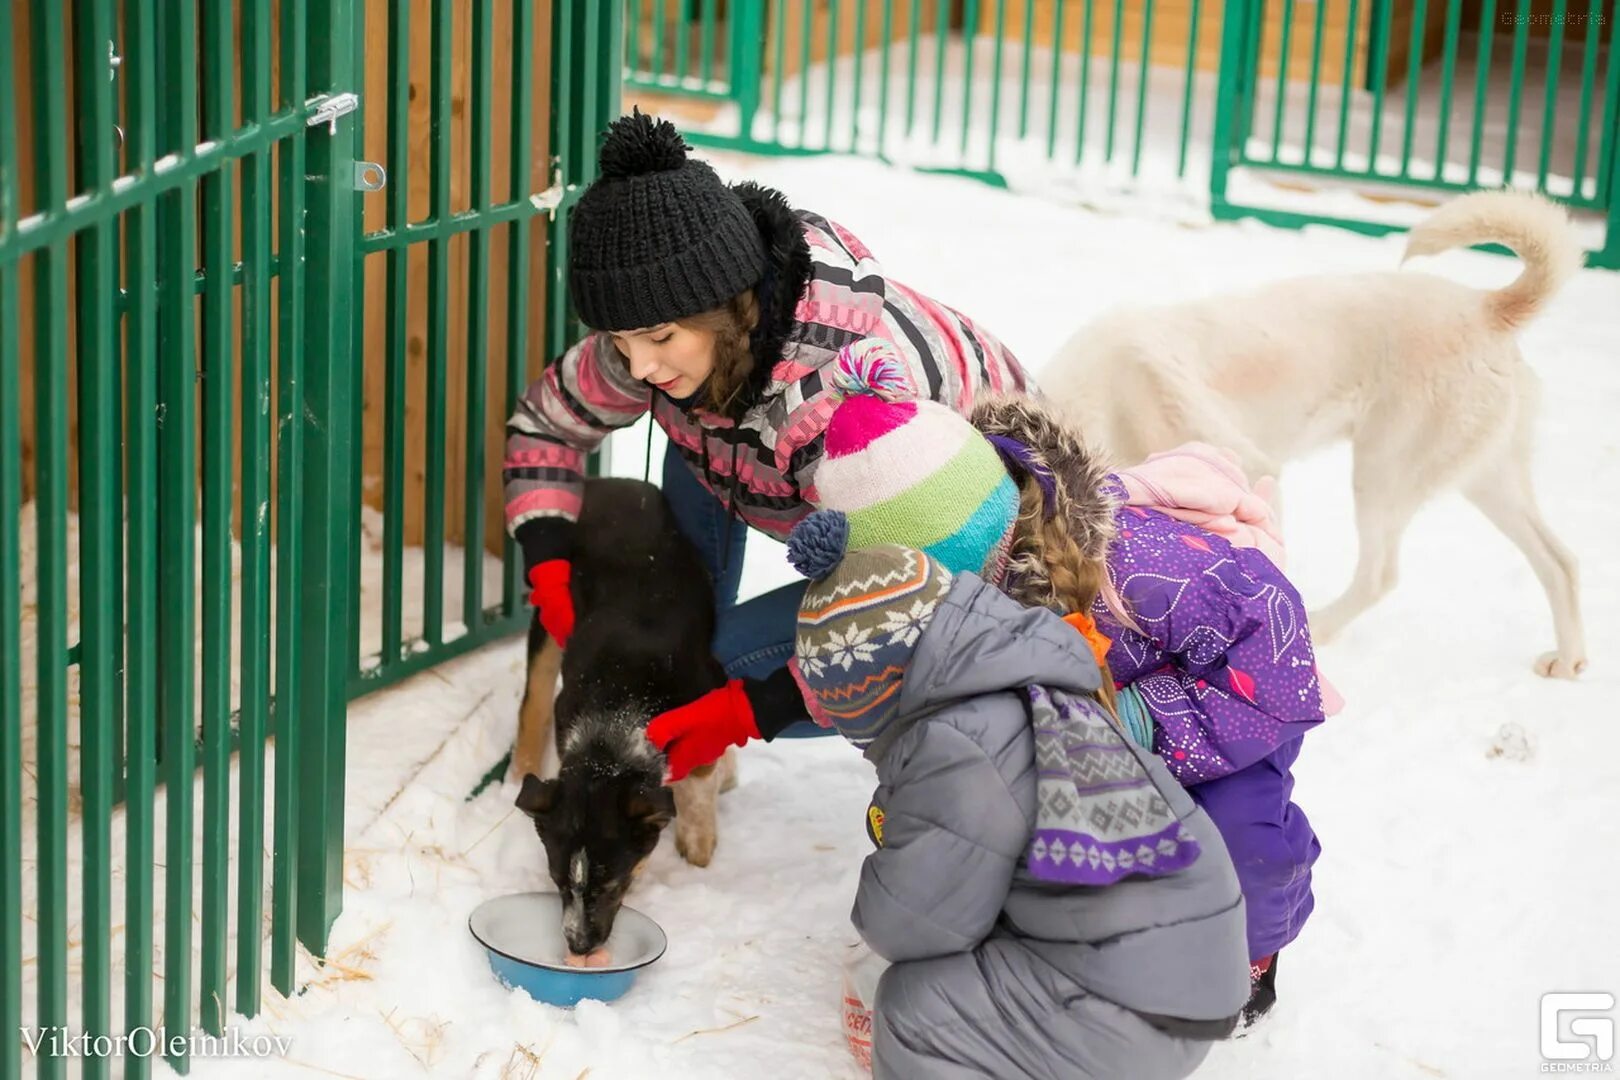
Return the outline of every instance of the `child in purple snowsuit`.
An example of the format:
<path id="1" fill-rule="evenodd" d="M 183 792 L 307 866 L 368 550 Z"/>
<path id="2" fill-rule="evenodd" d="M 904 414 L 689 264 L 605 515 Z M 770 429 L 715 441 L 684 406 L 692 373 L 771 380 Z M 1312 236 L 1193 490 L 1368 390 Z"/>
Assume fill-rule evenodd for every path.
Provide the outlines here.
<path id="1" fill-rule="evenodd" d="M 1040 482 L 1050 512 L 1063 514 L 1086 561 L 1103 564 L 1113 596 L 1099 595 L 1090 611 L 1107 643 L 1106 659 L 1116 687 L 1116 712 L 1137 739 L 1152 748 L 1218 827 L 1232 857 L 1245 898 L 1252 992 L 1242 1026 L 1252 1025 L 1275 1001 L 1276 953 L 1295 938 L 1312 909 L 1311 868 L 1321 849 L 1305 814 L 1292 801 L 1294 764 L 1303 734 L 1324 719 L 1323 696 L 1303 604 L 1293 585 L 1265 555 L 1182 520 L 1128 503 L 1119 478 L 1105 473 L 1042 404 L 1026 399 L 992 403 L 976 411 L 972 421 L 996 443 L 1021 487 Z M 1058 595 L 1038 571 L 1020 582 L 1018 572 L 1036 564 L 1016 559 L 1007 591 L 1027 603 L 1053 607 Z"/>

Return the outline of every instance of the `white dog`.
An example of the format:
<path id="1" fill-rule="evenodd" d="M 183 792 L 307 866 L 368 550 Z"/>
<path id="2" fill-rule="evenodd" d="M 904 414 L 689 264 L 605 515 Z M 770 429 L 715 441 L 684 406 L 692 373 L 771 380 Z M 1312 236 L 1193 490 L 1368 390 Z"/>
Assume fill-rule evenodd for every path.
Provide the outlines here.
<path id="1" fill-rule="evenodd" d="M 1352 583 L 1342 596 L 1310 619 L 1320 640 L 1332 636 L 1394 586 L 1401 535 L 1419 506 L 1443 488 L 1458 487 L 1525 554 L 1549 595 L 1557 649 L 1537 659 L 1538 673 L 1572 679 L 1587 664 L 1578 600 L 1576 560 L 1540 517 L 1529 469 L 1538 385 L 1513 336 L 1582 265 L 1582 249 L 1563 209 L 1538 198 L 1506 191 L 1461 196 L 1438 210 L 1410 233 L 1404 259 L 1482 242 L 1502 243 L 1524 260 L 1524 270 L 1512 284 L 1494 291 L 1479 291 L 1432 275 L 1408 272 L 1321 275 L 1278 283 L 1247 294 L 1110 314 L 1079 330 L 1042 373 L 1041 386 L 1089 435 L 1119 460 L 1134 461 L 1193 439 L 1233 448 L 1251 477 L 1279 474 L 1283 463 L 1343 438 L 1352 441 L 1359 559 Z"/>

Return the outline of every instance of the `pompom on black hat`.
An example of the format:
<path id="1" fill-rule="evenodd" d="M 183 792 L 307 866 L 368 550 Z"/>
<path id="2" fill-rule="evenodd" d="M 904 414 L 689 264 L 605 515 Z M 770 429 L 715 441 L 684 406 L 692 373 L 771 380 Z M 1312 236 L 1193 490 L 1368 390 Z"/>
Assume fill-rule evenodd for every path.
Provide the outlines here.
<path id="1" fill-rule="evenodd" d="M 599 173 L 569 217 L 569 280 L 576 312 L 586 325 L 603 332 L 649 328 L 716 308 L 760 282 L 766 265 L 766 243 L 747 208 L 706 162 L 687 157 L 689 148 L 672 123 L 635 111 L 611 123 L 599 155 Z"/>

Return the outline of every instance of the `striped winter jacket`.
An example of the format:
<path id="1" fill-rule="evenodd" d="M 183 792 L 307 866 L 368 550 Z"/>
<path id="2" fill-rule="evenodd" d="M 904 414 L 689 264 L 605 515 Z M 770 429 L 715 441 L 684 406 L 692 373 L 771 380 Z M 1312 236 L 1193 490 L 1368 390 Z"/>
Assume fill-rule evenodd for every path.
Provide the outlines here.
<path id="1" fill-rule="evenodd" d="M 780 193 L 750 183 L 736 187 L 766 239 L 770 258 L 759 291 L 761 317 L 751 345 L 756 362 L 747 386 L 727 416 L 677 402 L 630 376 L 626 360 L 606 333 L 592 333 L 570 349 L 527 389 L 509 423 L 504 475 L 508 527 L 524 548 L 527 565 L 568 555 L 569 534 L 580 510 L 585 456 L 613 430 L 628 426 L 652 408 L 653 417 L 709 490 L 747 523 L 780 539 L 819 504 L 814 483 L 828 419 L 840 400 L 824 370 L 845 346 L 871 337 L 894 345 L 916 390 L 967 415 L 977 394 L 1025 391 L 1028 377 L 1007 348 L 964 316 L 890 278 L 863 244 L 845 229 L 817 215 L 792 209 Z"/>

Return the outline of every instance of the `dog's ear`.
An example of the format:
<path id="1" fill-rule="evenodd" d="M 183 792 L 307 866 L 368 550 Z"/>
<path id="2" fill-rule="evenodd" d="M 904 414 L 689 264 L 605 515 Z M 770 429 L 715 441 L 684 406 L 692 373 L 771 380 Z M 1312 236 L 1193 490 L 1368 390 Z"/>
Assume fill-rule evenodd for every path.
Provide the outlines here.
<path id="1" fill-rule="evenodd" d="M 560 783 L 554 779 L 543 781 L 531 773 L 525 774 L 520 792 L 516 800 L 516 806 L 534 819 L 550 812 L 555 807 Z"/>
<path id="2" fill-rule="evenodd" d="M 625 806 L 626 815 L 633 821 L 655 831 L 663 828 L 675 817 L 675 804 L 672 790 L 667 787 L 641 787 L 633 791 L 627 796 Z"/>

